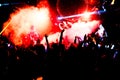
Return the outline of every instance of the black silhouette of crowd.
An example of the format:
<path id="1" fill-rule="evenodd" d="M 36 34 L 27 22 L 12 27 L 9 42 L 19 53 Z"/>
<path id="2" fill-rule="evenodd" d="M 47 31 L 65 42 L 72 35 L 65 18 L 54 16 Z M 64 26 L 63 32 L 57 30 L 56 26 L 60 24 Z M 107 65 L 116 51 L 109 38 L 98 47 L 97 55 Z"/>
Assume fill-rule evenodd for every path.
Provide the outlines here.
<path id="1" fill-rule="evenodd" d="M 69 47 L 67 49 L 63 43 L 62 45 L 62 34 L 61 34 L 59 43 L 57 43 L 49 44 L 49 40 L 47 39 L 47 35 L 45 35 L 46 38 L 47 48 L 43 45 L 39 43 L 35 44 L 37 45 L 27 47 L 27 48 L 16 46 L 10 42 L 7 38 L 1 35 L 0 36 L 0 80 L 40 80 L 37 78 L 41 77 L 45 80 L 120 80 L 120 75 L 119 77 L 120 71 L 120 40 L 119 36 L 120 32 L 119 33 L 120 27 L 120 7 L 119 3 L 120 0 L 100 0 L 102 4 L 107 3 L 99 8 L 104 7 L 106 7 L 101 9 L 106 9 L 107 11 L 106 13 L 102 13 L 101 17 L 103 17 L 103 21 L 101 21 L 105 24 L 103 25 L 108 33 L 108 37 L 98 37 L 98 35 L 93 33 L 93 34 L 85 36 L 83 41 L 78 41 L 80 40 L 76 37 L 74 43 L 71 43 Z M 11 5 L 13 4 L 2 6 L 2 4 L 17 1 L 19 0 L 1 0 L 0 7 L 0 26 L 9 18 L 9 14 L 15 10 L 16 9 L 16 5 L 21 7 L 21 4 Z M 36 2 L 40 0 L 20 0 L 20 2 L 23 2 L 28 3 L 32 5 L 38 3 Z M 54 7 L 57 0 L 47 0 L 53 4 L 52 6 Z M 109 5 L 111 1 L 115 1 L 115 5 Z M 0 27 L 1 32 L 2 31 L 2 27 Z"/>
<path id="2" fill-rule="evenodd" d="M 86 36 L 86 34 L 83 41 L 79 41 L 79 43 L 76 42 L 72 43 L 71 44 L 68 48 L 65 48 L 65 46 L 60 40 L 60 43 L 54 43 L 50 45 L 48 42 L 47 49 L 41 44 L 39 44 L 39 43 L 33 46 L 27 47 L 29 48 L 19 47 L 14 45 L 7 40 L 8 39 L 2 36 L 0 38 L 0 80 L 37 80 L 38 77 L 42 77 L 43 79 L 44 80 L 70 80 L 68 79 L 75 80 L 88 80 L 86 79 L 95 80 L 107 80 L 111 79 L 114 80 L 118 80 L 120 79 L 119 76 L 120 71 L 119 67 L 120 61 L 120 43 L 116 41 L 117 42 L 114 42 L 110 41 L 108 37 L 102 37 L 104 38 L 99 37 L 93 33 L 93 34 Z M 47 36 L 45 36 L 46 38 L 46 43 L 47 41 Z"/>

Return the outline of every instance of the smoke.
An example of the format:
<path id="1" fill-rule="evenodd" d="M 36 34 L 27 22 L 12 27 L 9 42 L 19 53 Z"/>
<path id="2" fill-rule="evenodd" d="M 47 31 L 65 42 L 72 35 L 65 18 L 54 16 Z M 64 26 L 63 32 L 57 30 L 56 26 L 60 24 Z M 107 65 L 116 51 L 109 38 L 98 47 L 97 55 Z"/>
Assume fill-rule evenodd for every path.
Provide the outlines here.
<path id="1" fill-rule="evenodd" d="M 45 34 L 49 34 L 52 28 L 52 23 L 50 19 L 50 15 L 49 6 L 39 6 L 39 8 L 37 7 L 31 6 L 27 6 L 29 7 L 20 8 L 14 12 L 10 14 L 10 16 L 9 20 L 4 23 L 3 25 L 3 29 L 6 28 L 6 29 L 3 33 L 3 35 L 7 37 L 10 41 L 16 45 L 20 46 L 23 45 L 28 45 L 26 44 L 30 45 L 31 42 L 35 40 L 33 40 L 37 35 L 37 39 L 42 39 L 42 38 Z M 42 4 L 40 5 L 45 5 L 48 3 L 45 3 L 44 1 L 39 4 L 39 5 Z M 25 43 L 26 42 L 28 43 Z"/>
<path id="2" fill-rule="evenodd" d="M 44 0 L 40 2 L 36 7 L 32 6 L 22 7 L 24 8 L 18 8 L 15 12 L 11 13 L 9 19 L 3 25 L 3 31 L 2 35 L 7 37 L 12 43 L 18 46 L 22 46 L 27 47 L 31 45 L 35 45 L 39 39 L 40 41 L 40 43 L 46 45 L 46 41 L 44 37 L 45 34 L 49 35 L 48 36 L 48 42 L 51 43 L 58 43 L 60 38 L 61 32 L 58 25 L 57 27 L 53 24 L 56 24 L 57 20 L 56 22 L 55 19 L 52 19 L 57 15 L 53 14 L 53 13 L 47 1 L 45 0 L 44 2 Z M 100 22 L 99 20 L 91 20 L 93 21 L 83 22 L 85 21 L 80 21 L 73 23 L 69 29 L 65 29 L 65 31 L 63 33 L 63 41 L 62 39 L 63 44 L 68 45 L 69 43 L 73 43 L 76 36 L 81 38 L 82 41 L 83 39 L 85 34 L 90 34 L 96 30 L 99 26 Z"/>
<path id="3" fill-rule="evenodd" d="M 71 25 L 73 26 L 65 31 L 63 36 L 66 37 L 67 37 L 68 41 L 71 43 L 73 43 L 76 36 L 81 38 L 81 40 L 83 40 L 85 35 L 92 34 L 90 33 L 95 32 L 95 30 L 99 27 L 100 21 L 92 20 L 94 21 L 85 22 L 79 21 L 81 22 L 77 22 Z"/>
<path id="4" fill-rule="evenodd" d="M 91 32 L 95 32 L 100 26 L 98 25 L 100 25 L 100 21 L 98 20 L 94 20 L 92 21 L 86 22 L 80 21 L 72 24 L 71 27 L 72 28 L 65 29 L 65 31 L 63 33 L 62 43 L 66 45 L 64 46 L 68 46 L 72 43 L 74 43 L 75 36 L 76 37 L 82 38 L 81 39 L 82 42 L 84 40 L 84 36 L 93 33 Z M 61 40 L 60 39 L 61 32 L 57 32 L 57 33 L 52 34 L 48 36 L 48 39 L 49 43 L 57 43 Z M 46 43 L 45 38 L 40 42 L 45 45 Z M 100 34 L 103 33 L 102 31 Z"/>

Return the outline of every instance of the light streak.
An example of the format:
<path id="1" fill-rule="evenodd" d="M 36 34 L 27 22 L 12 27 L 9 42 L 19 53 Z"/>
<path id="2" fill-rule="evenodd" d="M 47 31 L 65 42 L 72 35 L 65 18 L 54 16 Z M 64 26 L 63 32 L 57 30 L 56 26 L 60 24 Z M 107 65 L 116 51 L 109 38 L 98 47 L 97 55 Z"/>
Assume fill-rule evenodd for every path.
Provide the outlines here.
<path id="1" fill-rule="evenodd" d="M 58 20 L 66 19 L 70 18 L 77 17 L 85 16 L 86 14 L 86 13 L 90 15 L 93 14 L 99 14 L 99 16 L 102 12 L 103 13 L 107 11 L 101 10 L 97 11 L 91 12 L 86 12 L 81 14 L 71 15 L 70 16 L 58 17 Z"/>
<path id="2" fill-rule="evenodd" d="M 11 20 L 3 29 L 0 33 L 0 35 L 7 29 L 11 22 Z"/>
<path id="3" fill-rule="evenodd" d="M 23 4 L 24 3 L 17 2 L 13 2 L 11 3 L 5 3 L 1 4 L 0 2 L 0 7 L 4 6 L 15 5 L 19 4 Z"/>
<path id="4" fill-rule="evenodd" d="M 116 0 L 112 0 L 111 5 L 114 5 L 115 1 Z"/>

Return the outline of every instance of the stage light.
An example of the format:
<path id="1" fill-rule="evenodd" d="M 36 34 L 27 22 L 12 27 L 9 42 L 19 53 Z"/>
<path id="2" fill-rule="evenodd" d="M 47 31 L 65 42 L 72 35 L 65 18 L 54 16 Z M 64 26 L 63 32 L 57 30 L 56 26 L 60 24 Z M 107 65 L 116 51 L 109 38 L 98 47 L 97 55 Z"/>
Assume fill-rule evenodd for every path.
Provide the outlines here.
<path id="1" fill-rule="evenodd" d="M 114 5 L 115 1 L 116 0 L 112 0 L 111 5 Z"/>
<path id="2" fill-rule="evenodd" d="M 82 21 L 89 21 L 91 17 L 91 13 L 89 12 L 84 12 L 82 17 L 81 18 Z"/>
<path id="3" fill-rule="evenodd" d="M 87 17 L 85 18 L 90 17 L 90 15 L 94 14 L 98 14 L 99 15 L 107 11 L 103 10 L 98 10 L 100 11 L 87 12 L 87 11 L 81 14 L 72 15 L 68 16 L 61 16 L 56 19 L 60 20 L 72 18 L 79 17 Z"/>

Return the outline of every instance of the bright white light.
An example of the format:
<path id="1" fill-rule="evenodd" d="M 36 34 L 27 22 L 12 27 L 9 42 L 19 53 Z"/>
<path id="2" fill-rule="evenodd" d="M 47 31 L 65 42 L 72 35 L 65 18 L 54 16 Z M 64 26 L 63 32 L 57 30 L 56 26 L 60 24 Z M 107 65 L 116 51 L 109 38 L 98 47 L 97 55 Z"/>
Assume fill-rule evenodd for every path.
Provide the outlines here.
<path id="1" fill-rule="evenodd" d="M 113 45 L 112 44 L 111 49 L 114 49 L 115 45 Z"/>
<path id="2" fill-rule="evenodd" d="M 115 1 L 116 0 L 112 0 L 111 5 L 114 5 Z"/>
<path id="3" fill-rule="evenodd" d="M 101 25 L 100 24 L 99 29 L 97 32 L 101 38 L 102 36 L 103 38 L 103 34 L 105 30 L 103 26 Z"/>
<path id="4" fill-rule="evenodd" d="M 101 46 L 101 44 L 98 44 L 98 48 L 102 47 Z"/>
<path id="5" fill-rule="evenodd" d="M 91 14 L 88 12 L 86 12 L 83 14 L 85 19 L 89 19 Z"/>
<path id="6" fill-rule="evenodd" d="M 87 12 L 81 14 L 77 14 L 68 16 L 58 17 L 57 19 L 59 20 L 71 18 L 80 17 L 87 16 L 85 17 L 90 17 L 91 14 L 100 14 L 106 12 L 106 10 L 101 10 L 99 11 Z"/>
<path id="7" fill-rule="evenodd" d="M 109 48 L 109 45 L 105 45 L 105 48 Z"/>

